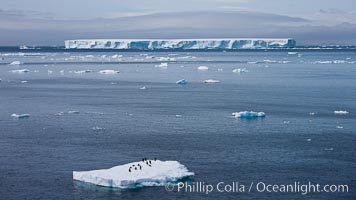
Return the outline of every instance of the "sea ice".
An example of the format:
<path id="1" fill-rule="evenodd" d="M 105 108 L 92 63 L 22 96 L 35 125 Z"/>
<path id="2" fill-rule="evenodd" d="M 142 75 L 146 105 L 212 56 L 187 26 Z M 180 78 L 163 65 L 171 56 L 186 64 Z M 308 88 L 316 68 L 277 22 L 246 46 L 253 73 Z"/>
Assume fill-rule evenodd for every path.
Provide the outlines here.
<path id="1" fill-rule="evenodd" d="M 80 70 L 78 71 L 74 71 L 74 73 L 79 74 L 90 73 L 94 71 L 92 70 Z"/>
<path id="2" fill-rule="evenodd" d="M 168 67 L 168 63 L 162 63 L 158 65 L 155 65 L 155 67 L 160 68 L 167 68 Z"/>
<path id="3" fill-rule="evenodd" d="M 146 90 L 148 88 L 145 86 L 143 86 L 138 89 L 142 90 Z"/>
<path id="4" fill-rule="evenodd" d="M 345 115 L 350 113 L 347 111 L 340 110 L 338 111 L 334 111 L 334 114 L 339 115 Z"/>
<path id="5" fill-rule="evenodd" d="M 219 80 L 211 79 L 206 79 L 208 80 L 204 80 L 203 82 L 208 84 L 213 83 L 220 83 L 220 81 Z"/>
<path id="6" fill-rule="evenodd" d="M 13 113 L 11 116 L 11 117 L 19 119 L 29 118 L 31 116 L 28 114 L 17 114 Z"/>
<path id="7" fill-rule="evenodd" d="M 110 75 L 113 74 L 117 74 L 121 72 L 117 70 L 100 70 L 99 73 L 104 74 Z"/>
<path id="8" fill-rule="evenodd" d="M 196 69 L 204 71 L 204 70 L 208 70 L 210 69 L 206 66 L 200 66 Z"/>
<path id="9" fill-rule="evenodd" d="M 239 69 L 235 69 L 231 72 L 239 74 L 242 73 L 246 73 L 249 71 L 245 68 L 237 68 Z"/>
<path id="10" fill-rule="evenodd" d="M 135 188 L 147 186 L 163 186 L 168 183 L 175 183 L 180 180 L 187 177 L 195 175 L 193 172 L 189 172 L 187 168 L 183 165 L 177 161 L 169 161 L 152 160 L 146 161 L 134 162 L 122 165 L 117 166 L 107 169 L 96 170 L 90 171 L 73 171 L 73 179 L 79 181 L 90 183 L 101 186 L 112 187 L 126 189 L 131 188 Z"/>
<path id="11" fill-rule="evenodd" d="M 68 114 L 79 114 L 81 112 L 77 111 L 73 110 L 74 111 L 68 111 Z"/>
<path id="12" fill-rule="evenodd" d="M 23 64 L 19 61 L 14 61 L 9 64 L 10 65 L 19 65 Z"/>
<path id="13" fill-rule="evenodd" d="M 240 112 L 236 112 L 232 113 L 233 116 L 237 118 L 244 118 L 249 119 L 253 118 L 264 117 L 266 116 L 264 112 L 260 112 L 248 111 L 242 111 Z"/>
<path id="14" fill-rule="evenodd" d="M 180 79 L 182 80 L 179 80 L 175 83 L 179 84 L 183 84 L 184 85 L 188 83 L 188 81 L 184 79 Z"/>
<path id="15" fill-rule="evenodd" d="M 27 69 L 20 69 L 18 70 L 13 70 L 10 72 L 15 73 L 27 73 L 31 71 Z"/>

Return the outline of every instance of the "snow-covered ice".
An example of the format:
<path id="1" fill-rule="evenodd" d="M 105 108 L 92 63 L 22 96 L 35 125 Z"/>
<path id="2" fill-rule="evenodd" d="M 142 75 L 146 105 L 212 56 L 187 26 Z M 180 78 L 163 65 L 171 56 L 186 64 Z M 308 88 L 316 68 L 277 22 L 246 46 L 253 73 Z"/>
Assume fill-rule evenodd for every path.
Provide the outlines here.
<path id="1" fill-rule="evenodd" d="M 188 81 L 184 79 L 182 79 L 175 82 L 178 84 L 183 84 L 184 85 L 188 83 Z"/>
<path id="2" fill-rule="evenodd" d="M 147 161 L 134 162 L 126 164 L 113 167 L 108 169 L 104 169 L 89 171 L 73 171 L 73 179 L 79 181 L 90 183 L 101 186 L 110 187 L 120 188 L 122 189 L 135 188 L 147 186 L 163 186 L 168 183 L 175 183 L 181 179 L 194 175 L 194 172 L 189 172 L 187 168 L 183 165 L 177 161 L 170 161 L 150 160 L 151 164 Z"/>
<path id="3" fill-rule="evenodd" d="M 215 79 L 206 79 L 208 80 L 204 80 L 203 82 L 208 84 L 213 83 L 220 83 L 220 81 Z"/>
<path id="4" fill-rule="evenodd" d="M 250 49 L 273 48 L 292 48 L 296 46 L 296 41 L 292 39 L 288 38 L 216 38 L 212 39 L 95 39 L 87 40 L 83 39 L 75 40 L 65 40 L 65 47 L 69 49 L 138 49 L 145 50 L 164 49 Z"/>
<path id="5" fill-rule="evenodd" d="M 117 74 L 121 72 L 117 70 L 112 70 L 108 69 L 106 70 L 100 70 L 99 73 L 102 74 L 108 74 L 106 75 Z"/>
<path id="6" fill-rule="evenodd" d="M 261 117 L 265 117 L 267 115 L 263 112 L 259 112 L 249 111 L 242 111 L 240 112 L 236 112 L 232 113 L 233 116 L 237 118 L 244 118 L 248 119 Z"/>
<path id="7" fill-rule="evenodd" d="M 20 69 L 18 70 L 13 70 L 10 72 L 15 73 L 27 73 L 31 71 L 27 69 Z"/>
<path id="8" fill-rule="evenodd" d="M 11 116 L 11 117 L 19 119 L 29 118 L 30 116 L 30 114 L 15 114 L 14 112 Z"/>
<path id="9" fill-rule="evenodd" d="M 204 71 L 206 70 L 208 70 L 210 69 L 206 66 L 200 66 L 196 69 Z"/>
<path id="10" fill-rule="evenodd" d="M 334 114 L 339 115 L 345 115 L 350 113 L 348 111 L 340 110 L 338 111 L 334 111 Z"/>

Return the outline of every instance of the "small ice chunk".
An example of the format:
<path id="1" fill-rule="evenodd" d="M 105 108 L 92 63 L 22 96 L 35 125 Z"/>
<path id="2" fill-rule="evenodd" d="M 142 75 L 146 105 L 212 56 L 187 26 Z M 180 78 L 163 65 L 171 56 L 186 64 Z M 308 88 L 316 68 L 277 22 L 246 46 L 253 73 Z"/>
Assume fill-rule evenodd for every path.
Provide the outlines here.
<path id="1" fill-rule="evenodd" d="M 178 114 L 174 116 L 178 117 L 176 118 L 179 118 L 183 116 Z"/>
<path id="2" fill-rule="evenodd" d="M 108 74 L 106 75 L 117 74 L 121 72 L 117 70 L 112 70 L 106 69 L 108 70 L 100 70 L 99 73 L 102 74 Z"/>
<path id="3" fill-rule="evenodd" d="M 155 67 L 160 68 L 167 68 L 168 67 L 168 63 L 162 63 L 158 65 L 155 65 Z"/>
<path id="4" fill-rule="evenodd" d="M 336 126 L 337 129 L 343 129 L 343 126 Z"/>
<path id="5" fill-rule="evenodd" d="M 175 82 L 178 84 L 183 84 L 184 85 L 188 83 L 188 81 L 184 79 L 182 79 Z"/>
<path id="6" fill-rule="evenodd" d="M 79 114 L 81 112 L 77 111 L 73 110 L 74 111 L 68 111 L 68 114 Z"/>
<path id="7" fill-rule="evenodd" d="M 18 70 L 13 70 L 10 72 L 15 73 L 27 73 L 31 71 L 27 69 L 20 69 Z"/>
<path id="8" fill-rule="evenodd" d="M 221 68 L 219 68 L 218 71 L 221 72 L 224 70 Z"/>
<path id="9" fill-rule="evenodd" d="M 52 70 L 48 70 L 48 74 L 52 74 L 54 72 Z"/>
<path id="10" fill-rule="evenodd" d="M 311 112 L 308 114 L 312 116 L 315 115 L 317 114 L 314 112 Z"/>
<path id="11" fill-rule="evenodd" d="M 122 58 L 123 56 L 124 55 L 120 55 L 116 54 L 117 55 L 113 55 L 112 58 L 115 59 Z"/>
<path id="12" fill-rule="evenodd" d="M 96 126 L 91 128 L 93 129 L 91 130 L 96 131 L 102 131 L 106 129 L 98 126 Z"/>
<path id="13" fill-rule="evenodd" d="M 189 172 L 187 168 L 183 165 L 177 161 L 169 161 L 151 160 L 146 161 L 134 162 L 126 164 L 113 167 L 108 169 L 104 169 L 89 171 L 73 171 L 73 179 L 79 181 L 90 183 L 101 186 L 118 188 L 125 189 L 131 189 L 143 187 L 148 186 L 163 186 L 170 183 L 174 184 L 175 183 L 184 178 L 195 175 L 193 172 Z"/>
<path id="14" fill-rule="evenodd" d="M 21 81 L 22 84 L 24 84 L 28 82 L 29 81 Z"/>
<path id="15" fill-rule="evenodd" d="M 200 66 L 196 69 L 204 71 L 208 70 L 210 69 L 206 66 Z"/>
<path id="16" fill-rule="evenodd" d="M 248 111 L 242 111 L 240 112 L 236 112 L 232 113 L 233 116 L 237 118 L 244 118 L 249 119 L 262 117 L 262 118 L 266 116 L 264 112 L 260 112 Z"/>
<path id="17" fill-rule="evenodd" d="M 310 139 L 307 139 L 308 143 L 309 142 L 313 139 L 308 138 Z"/>
<path id="18" fill-rule="evenodd" d="M 208 80 L 204 80 L 203 82 L 208 84 L 215 83 L 220 83 L 220 81 L 219 80 L 211 79 L 206 79 Z"/>
<path id="19" fill-rule="evenodd" d="M 242 73 L 246 73 L 249 71 L 245 68 L 239 68 L 235 69 L 231 72 L 239 74 Z"/>
<path id="20" fill-rule="evenodd" d="M 288 52 L 288 55 L 294 55 L 298 54 L 298 52 Z"/>
<path id="21" fill-rule="evenodd" d="M 333 151 L 335 149 L 331 148 L 324 148 L 325 151 Z"/>
<path id="22" fill-rule="evenodd" d="M 11 117 L 19 119 L 29 118 L 30 116 L 30 114 L 15 114 L 14 112 L 11 116 Z"/>
<path id="23" fill-rule="evenodd" d="M 19 65 L 23 64 L 19 61 L 14 61 L 9 64 L 10 65 Z"/>
<path id="24" fill-rule="evenodd" d="M 347 111 L 340 110 L 338 111 L 334 111 L 334 114 L 339 115 L 345 115 L 350 113 Z"/>
<path id="25" fill-rule="evenodd" d="M 74 73 L 79 74 L 90 73 L 94 71 L 92 70 L 87 69 L 89 70 L 84 70 L 74 71 Z"/>
<path id="26" fill-rule="evenodd" d="M 145 86 L 143 86 L 138 89 L 142 90 L 146 90 L 148 88 Z"/>

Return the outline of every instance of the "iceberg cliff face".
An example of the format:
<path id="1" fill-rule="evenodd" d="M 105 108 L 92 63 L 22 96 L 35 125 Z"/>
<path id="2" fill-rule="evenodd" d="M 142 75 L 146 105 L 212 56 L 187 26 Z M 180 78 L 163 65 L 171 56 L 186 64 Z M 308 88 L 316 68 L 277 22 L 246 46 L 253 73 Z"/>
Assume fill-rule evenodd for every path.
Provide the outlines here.
<path id="1" fill-rule="evenodd" d="M 144 50 L 167 49 L 248 49 L 281 48 L 293 48 L 296 44 L 295 40 L 291 39 L 263 39 L 253 38 L 249 39 L 238 38 L 233 39 L 103 39 L 81 40 L 65 40 L 65 47 L 68 49 L 129 49 Z"/>

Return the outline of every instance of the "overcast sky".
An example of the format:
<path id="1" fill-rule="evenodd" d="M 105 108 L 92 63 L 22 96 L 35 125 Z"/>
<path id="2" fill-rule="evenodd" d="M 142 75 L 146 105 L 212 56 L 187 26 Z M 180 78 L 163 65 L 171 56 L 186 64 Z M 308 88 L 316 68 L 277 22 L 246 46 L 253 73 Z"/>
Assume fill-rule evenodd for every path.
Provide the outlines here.
<path id="1" fill-rule="evenodd" d="M 134 37 L 147 38 L 174 38 L 181 37 L 185 38 L 198 37 L 294 37 L 304 44 L 355 44 L 356 25 L 356 0 L 174 0 L 44 0 L 0 0 L 0 45 L 18 45 L 23 44 L 36 45 L 60 45 L 64 39 L 101 37 L 110 38 L 130 38 Z"/>

